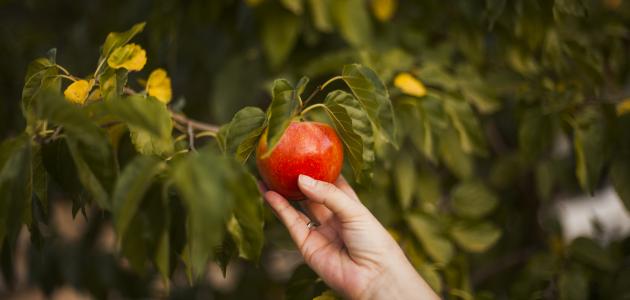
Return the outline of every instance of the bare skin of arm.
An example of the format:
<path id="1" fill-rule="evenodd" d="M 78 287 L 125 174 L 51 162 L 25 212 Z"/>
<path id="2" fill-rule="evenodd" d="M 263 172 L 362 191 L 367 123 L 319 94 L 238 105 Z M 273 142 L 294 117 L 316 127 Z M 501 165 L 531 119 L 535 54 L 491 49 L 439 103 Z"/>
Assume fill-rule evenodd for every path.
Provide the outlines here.
<path id="1" fill-rule="evenodd" d="M 286 227 L 306 262 L 329 286 L 348 299 L 440 299 L 411 265 L 401 249 L 386 230 L 362 203 L 348 183 L 341 177 L 333 184 L 316 180 L 301 174 L 298 183 L 301 190 L 307 197 L 305 204 L 320 226 L 309 228 L 310 219 L 305 215 L 291 206 L 287 200 L 276 192 L 270 191 L 265 192 L 265 199 Z"/>

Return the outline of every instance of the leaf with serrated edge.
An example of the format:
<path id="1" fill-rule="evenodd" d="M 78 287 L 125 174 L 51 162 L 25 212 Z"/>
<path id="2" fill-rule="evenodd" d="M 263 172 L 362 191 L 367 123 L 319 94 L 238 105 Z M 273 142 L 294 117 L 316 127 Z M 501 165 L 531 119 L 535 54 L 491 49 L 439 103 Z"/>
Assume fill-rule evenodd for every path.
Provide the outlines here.
<path id="1" fill-rule="evenodd" d="M 328 94 L 324 102 L 326 107 L 326 111 L 330 117 L 336 130 L 341 137 L 345 149 L 349 159 L 350 164 L 357 179 L 361 178 L 362 173 L 369 171 L 374 160 L 374 141 L 372 128 L 367 115 L 362 109 L 358 101 L 350 94 L 340 90 L 336 90 Z"/>
<path id="2" fill-rule="evenodd" d="M 383 137 L 394 146 L 397 147 L 396 135 L 397 127 L 392 104 L 386 87 L 374 71 L 364 66 L 357 64 L 345 65 L 342 72 L 342 77 L 366 112 L 371 122 L 376 125 Z"/>
<path id="3" fill-rule="evenodd" d="M 289 125 L 292 119 L 296 116 L 299 106 L 298 96 L 296 92 L 287 80 L 279 79 L 274 82 L 272 90 L 272 101 L 267 113 L 268 114 L 267 139 L 267 152 L 262 156 L 268 156 L 273 150 Z"/>

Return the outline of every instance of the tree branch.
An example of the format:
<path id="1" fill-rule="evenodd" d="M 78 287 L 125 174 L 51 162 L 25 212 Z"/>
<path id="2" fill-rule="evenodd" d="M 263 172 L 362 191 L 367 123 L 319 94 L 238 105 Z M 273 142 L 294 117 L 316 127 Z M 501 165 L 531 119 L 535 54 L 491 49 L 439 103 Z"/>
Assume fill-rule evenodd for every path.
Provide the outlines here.
<path id="1" fill-rule="evenodd" d="M 187 128 L 190 127 L 197 130 L 214 132 L 215 133 L 219 131 L 219 126 L 211 124 L 209 124 L 197 121 L 190 119 L 184 115 L 182 114 L 171 111 L 171 116 L 173 120 L 183 125 Z"/>

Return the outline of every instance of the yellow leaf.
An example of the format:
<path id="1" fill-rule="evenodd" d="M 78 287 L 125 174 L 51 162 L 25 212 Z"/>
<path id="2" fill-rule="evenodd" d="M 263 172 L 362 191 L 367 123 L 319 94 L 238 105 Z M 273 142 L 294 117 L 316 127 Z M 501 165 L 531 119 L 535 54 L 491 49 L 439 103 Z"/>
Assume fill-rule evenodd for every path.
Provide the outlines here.
<path id="1" fill-rule="evenodd" d="M 618 103 L 616 107 L 617 115 L 620 116 L 627 113 L 630 113 L 630 98 L 626 98 L 628 99 L 624 99 L 622 102 Z"/>
<path id="2" fill-rule="evenodd" d="M 89 82 L 85 80 L 77 80 L 68 86 L 64 92 L 65 98 L 74 103 L 83 104 L 86 100 L 90 90 L 92 86 L 92 81 Z"/>
<path id="3" fill-rule="evenodd" d="M 146 85 L 146 90 L 149 96 L 153 96 L 162 102 L 166 103 L 170 102 L 172 96 L 171 81 L 164 69 L 159 68 L 151 72 Z"/>
<path id="4" fill-rule="evenodd" d="M 146 51 L 136 44 L 132 43 L 116 48 L 109 57 L 107 61 L 109 66 L 114 69 L 124 68 L 130 71 L 139 71 L 143 68 L 146 63 L 147 59 L 146 55 Z"/>
<path id="5" fill-rule="evenodd" d="M 397 0 L 372 0 L 371 3 L 372 12 L 377 19 L 382 22 L 386 22 L 390 20 L 394 14 L 396 10 L 397 6 Z"/>
<path id="6" fill-rule="evenodd" d="M 426 89 L 422 82 L 417 79 L 412 75 L 408 73 L 404 72 L 397 75 L 394 80 L 394 85 L 398 88 L 404 93 L 408 95 L 419 97 L 426 95 Z"/>

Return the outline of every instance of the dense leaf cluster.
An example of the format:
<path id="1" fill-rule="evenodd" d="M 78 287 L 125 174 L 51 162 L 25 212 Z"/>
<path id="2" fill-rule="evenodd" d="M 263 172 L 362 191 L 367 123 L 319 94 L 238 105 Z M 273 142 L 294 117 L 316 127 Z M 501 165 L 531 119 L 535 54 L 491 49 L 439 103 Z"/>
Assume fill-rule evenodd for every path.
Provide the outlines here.
<path id="1" fill-rule="evenodd" d="M 191 279 L 202 273 L 210 256 L 224 268 L 238 255 L 253 261 L 266 258 L 263 249 L 280 249 L 287 238 L 261 204 L 250 162 L 257 140 L 263 136 L 273 146 L 292 118 L 330 122 L 343 139 L 347 161 L 346 178 L 353 178 L 362 200 L 391 232 L 416 268 L 437 292 L 449 299 L 624 299 L 630 292 L 630 239 L 611 240 L 583 237 L 568 242 L 563 237 L 554 205 L 561 196 L 593 195 L 610 185 L 630 209 L 630 2 L 614 0 L 490 1 L 301 0 L 214 1 L 164 2 L 138 19 L 147 19 L 147 57 L 159 57 L 173 75 L 175 101 L 159 101 L 147 88 L 139 92 L 124 87 L 139 87 L 128 73 L 148 60 L 130 39 L 144 28 L 141 24 L 124 33 L 110 34 L 102 48 L 96 71 L 82 79 L 90 94 L 75 93 L 84 105 L 72 104 L 60 94 L 68 85 L 66 69 L 57 65 L 54 51 L 28 65 L 21 101 L 26 130 L 3 142 L 0 154 L 0 235 L 3 239 L 2 264 L 6 279 L 18 230 L 26 223 L 35 245 L 42 245 L 41 256 L 34 256 L 34 279 L 48 290 L 68 282 L 103 297 L 108 289 L 120 289 L 131 297 L 142 292 L 102 274 L 119 274 L 142 282 L 137 275 L 155 269 L 166 278 L 183 262 Z M 98 270 L 69 265 L 72 274 L 63 273 L 58 264 L 67 260 L 46 230 L 49 188 L 72 200 L 75 214 L 95 206 L 106 212 L 96 220 L 112 220 L 118 236 L 121 255 L 128 260 L 134 272 L 116 267 L 111 256 L 95 254 L 83 244 L 70 248 L 84 259 L 97 261 Z M 300 266 L 284 288 L 291 299 L 334 298 L 309 269 Z M 244 296 L 247 289 L 275 296 L 277 283 L 252 263 L 234 295 Z M 208 110 L 222 127 L 200 129 L 182 115 L 180 109 L 202 118 Z M 204 285 L 185 291 L 174 290 L 174 296 L 203 291 Z M 119 14 L 134 11 L 134 5 L 121 4 Z M 82 281 L 76 272 L 97 279 Z M 257 108 L 272 99 L 268 111 Z M 75 56 L 78 64 L 94 65 Z"/>

